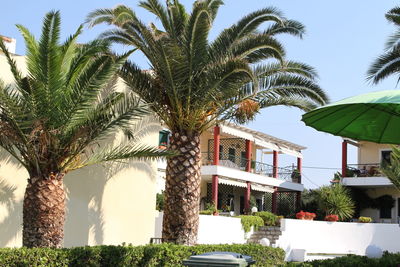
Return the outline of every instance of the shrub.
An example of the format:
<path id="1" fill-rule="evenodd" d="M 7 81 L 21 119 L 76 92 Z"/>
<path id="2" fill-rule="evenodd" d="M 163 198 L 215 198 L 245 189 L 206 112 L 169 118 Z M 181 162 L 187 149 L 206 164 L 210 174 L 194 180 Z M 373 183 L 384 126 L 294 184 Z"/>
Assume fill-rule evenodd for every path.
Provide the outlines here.
<path id="1" fill-rule="evenodd" d="M 261 217 L 263 219 L 265 227 L 266 226 L 274 226 L 279 224 L 278 216 L 270 212 L 266 211 L 260 211 L 262 212 L 257 212 L 253 215 Z"/>
<path id="2" fill-rule="evenodd" d="M 385 251 L 381 258 L 369 258 L 365 256 L 350 255 L 333 259 L 320 260 L 316 260 L 308 262 L 302 263 L 287 263 L 286 266 L 301 267 L 319 267 L 323 266 L 340 267 L 351 267 L 355 266 L 360 267 L 365 267 L 376 266 L 387 267 L 398 266 L 400 259 L 400 254 L 392 254 Z"/>
<path id="3" fill-rule="evenodd" d="M 15 267 L 82 267 L 87 266 L 100 267 L 113 266 L 117 267 L 130 266 L 157 267 L 163 267 L 182 266 L 181 261 L 188 258 L 193 254 L 198 254 L 215 251 L 229 251 L 251 256 L 255 260 L 257 261 L 256 266 L 264 266 L 283 265 L 285 255 L 283 249 L 262 246 L 257 244 L 235 245 L 205 245 L 187 246 L 168 244 L 162 244 L 160 245 L 132 246 L 110 246 L 80 247 L 68 249 L 59 249 L 37 248 L 32 249 L 22 248 L 14 249 L 6 248 L 0 249 L 0 266 Z"/>
<path id="4" fill-rule="evenodd" d="M 344 220 L 348 219 L 352 217 L 354 213 L 355 207 L 354 203 L 347 188 L 340 184 L 334 184 L 330 186 L 324 186 L 318 189 L 318 197 L 319 209 L 323 211 L 325 215 L 332 214 L 337 214 L 340 220 Z"/>
<path id="5" fill-rule="evenodd" d="M 359 219 L 358 219 L 360 223 L 371 223 L 372 222 L 372 218 L 370 217 L 361 217 L 363 216 L 359 217 Z"/>
<path id="6" fill-rule="evenodd" d="M 161 211 L 163 211 L 164 205 L 164 191 L 160 192 L 162 193 L 157 193 L 156 196 L 156 210 Z"/>
<path id="7" fill-rule="evenodd" d="M 247 215 L 236 216 L 241 219 L 242 226 L 244 230 L 246 233 L 250 231 L 252 226 L 253 226 L 255 231 L 258 230 L 259 227 L 264 225 L 264 221 L 261 217 L 257 216 Z"/>

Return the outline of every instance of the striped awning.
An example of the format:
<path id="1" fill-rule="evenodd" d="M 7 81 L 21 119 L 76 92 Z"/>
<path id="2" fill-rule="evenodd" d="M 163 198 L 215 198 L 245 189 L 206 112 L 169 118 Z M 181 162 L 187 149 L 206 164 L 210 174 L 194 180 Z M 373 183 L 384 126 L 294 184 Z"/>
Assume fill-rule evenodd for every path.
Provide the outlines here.
<path id="1" fill-rule="evenodd" d="M 247 183 L 243 181 L 239 181 L 231 179 L 225 178 L 219 178 L 218 181 L 219 184 L 223 184 L 228 185 L 245 188 L 247 187 Z M 264 192 L 273 193 L 274 191 L 273 187 L 269 186 L 252 183 L 251 185 L 251 189 L 257 191 Z"/>

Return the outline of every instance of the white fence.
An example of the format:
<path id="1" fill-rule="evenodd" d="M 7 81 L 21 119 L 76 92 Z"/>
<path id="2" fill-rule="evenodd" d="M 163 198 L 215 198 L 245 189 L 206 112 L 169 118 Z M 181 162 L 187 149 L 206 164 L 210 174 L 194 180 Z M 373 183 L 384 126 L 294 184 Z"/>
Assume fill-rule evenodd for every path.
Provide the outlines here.
<path id="1" fill-rule="evenodd" d="M 398 224 L 357 223 L 329 222 L 288 219 L 282 219 L 281 224 L 282 233 L 276 245 L 286 250 L 286 260 L 301 260 L 304 255 L 304 260 L 309 260 L 317 258 L 326 258 L 335 257 L 348 254 L 365 255 L 371 257 L 380 257 L 383 251 L 396 252 L 400 252 L 400 228 Z"/>
<path id="2" fill-rule="evenodd" d="M 241 244 L 246 243 L 246 240 L 253 232 L 245 233 L 242 227 L 241 223 L 240 218 L 227 217 L 223 216 L 218 216 L 200 215 L 199 221 L 198 240 L 198 244 Z M 155 237 L 161 237 L 162 227 L 162 212 L 156 218 L 156 222 Z"/>

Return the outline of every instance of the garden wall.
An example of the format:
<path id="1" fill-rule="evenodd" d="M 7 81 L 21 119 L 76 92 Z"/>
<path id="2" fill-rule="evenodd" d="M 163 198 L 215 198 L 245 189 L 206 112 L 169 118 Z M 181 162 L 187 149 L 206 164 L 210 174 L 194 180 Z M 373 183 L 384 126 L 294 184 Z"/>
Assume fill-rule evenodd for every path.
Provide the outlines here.
<path id="1" fill-rule="evenodd" d="M 248 239 L 253 232 L 245 233 L 242 227 L 240 218 L 227 217 L 223 216 L 218 216 L 200 215 L 199 221 L 198 244 L 242 244 L 246 243 L 247 237 Z M 156 237 L 161 237 L 162 229 L 162 212 L 156 218 L 156 230 L 155 228 Z"/>
<path id="2" fill-rule="evenodd" d="M 380 257 L 383 251 L 396 252 L 400 252 L 400 228 L 398 224 L 357 223 L 331 222 L 301 220 L 289 219 L 282 219 L 281 224 L 282 234 L 277 242 L 277 246 L 285 250 L 286 254 L 286 260 L 298 260 L 297 256 L 302 254 L 301 250 L 305 250 L 305 260 L 309 260 L 317 258 L 326 258 L 339 256 L 348 254 L 365 255 L 369 257 Z"/>

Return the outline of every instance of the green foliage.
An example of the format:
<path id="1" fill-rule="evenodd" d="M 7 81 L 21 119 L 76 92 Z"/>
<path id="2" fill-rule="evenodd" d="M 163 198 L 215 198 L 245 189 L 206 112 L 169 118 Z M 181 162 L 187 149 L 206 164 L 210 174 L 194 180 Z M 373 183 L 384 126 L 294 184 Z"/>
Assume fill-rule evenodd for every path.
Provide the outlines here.
<path id="1" fill-rule="evenodd" d="M 241 219 L 241 223 L 243 228 L 246 233 L 250 231 L 252 226 L 253 227 L 254 227 L 255 232 L 260 226 L 264 226 L 264 221 L 261 217 L 257 216 L 247 215 L 239 215 L 241 216 L 236 216 L 236 217 Z"/>
<path id="2" fill-rule="evenodd" d="M 324 186 L 314 190 L 305 190 L 302 194 L 302 200 L 301 209 L 306 210 L 310 212 L 316 213 L 318 220 L 323 220 L 325 216 L 331 214 L 335 214 L 339 216 L 339 220 L 344 220 L 348 219 L 352 217 L 355 211 L 355 205 L 350 193 L 349 189 L 348 189 L 340 184 L 335 184 L 328 186 Z"/>
<path id="3" fill-rule="evenodd" d="M 284 264 L 284 250 L 277 248 L 265 247 L 257 244 L 235 245 L 205 245 L 187 246 L 168 244 L 162 244 L 160 245 L 132 246 L 107 246 L 85 247 L 79 247 L 68 249 L 58 249 L 36 248 L 32 249 L 22 248 L 15 249 L 5 248 L 0 249 L 0 266 L 15 267 L 85 267 L 89 266 L 98 267 L 119 266 L 117 267 L 130 266 L 155 267 L 170 267 L 181 266 L 182 260 L 189 258 L 193 254 L 198 254 L 215 251 L 229 251 L 251 256 L 257 261 L 256 266 L 270 266 Z"/>
<path id="4" fill-rule="evenodd" d="M 210 203 L 206 203 L 205 206 L 205 210 L 200 211 L 199 214 L 202 215 L 214 215 L 212 214 L 221 212 L 216 208 L 216 205 L 212 202 Z"/>
<path id="5" fill-rule="evenodd" d="M 383 161 L 382 164 L 381 172 L 390 180 L 397 189 L 399 192 L 400 190 L 400 148 L 397 146 L 392 146 L 392 151 L 390 155 L 390 163 Z"/>
<path id="6" fill-rule="evenodd" d="M 265 227 L 266 226 L 274 226 L 278 224 L 279 223 L 278 218 L 280 218 L 276 215 L 270 212 L 266 211 L 260 211 L 262 212 L 257 212 L 253 215 L 261 217 L 263 219 Z"/>
<path id="7" fill-rule="evenodd" d="M 319 260 L 315 260 L 310 262 L 300 263 L 288 263 L 283 266 L 298 267 L 320 267 L 324 266 L 335 267 L 355 267 L 353 266 L 362 267 L 369 267 L 373 266 L 380 267 L 389 267 L 398 266 L 400 259 L 400 254 L 395 254 L 384 252 L 381 258 L 369 258 L 365 256 L 350 255 L 333 259 Z"/>
<path id="8" fill-rule="evenodd" d="M 294 106 L 305 110 L 309 110 L 327 102 L 327 97 L 317 83 L 315 70 L 306 64 L 285 60 L 285 49 L 277 37 L 281 34 L 291 35 L 301 37 L 304 32 L 304 27 L 301 23 L 285 18 L 276 8 L 264 8 L 249 14 L 231 26 L 226 28 L 214 38 L 210 38 L 215 18 L 224 1 L 217 0 L 193 1 L 191 13 L 178 0 L 166 2 L 157 0 L 145 0 L 140 2 L 139 6 L 156 16 L 160 23 L 144 24 L 130 7 L 122 5 L 109 9 L 99 9 L 90 13 L 87 19 L 88 25 L 108 24 L 116 27 L 107 31 L 102 35 L 105 39 L 129 46 L 142 52 L 150 64 L 150 71 L 144 71 L 135 64 L 128 62 L 121 71 L 121 76 L 134 92 L 148 102 L 171 131 L 192 131 L 201 132 L 207 129 L 217 119 L 244 122 L 252 119 L 259 109 L 277 105 Z"/>
<path id="9" fill-rule="evenodd" d="M 400 67 L 400 61 L 399 63 L 400 55 L 399 43 L 400 39 L 400 7 L 395 7 L 386 13 L 386 18 L 389 22 L 393 23 L 396 27 L 395 33 L 390 36 L 387 40 L 385 49 L 383 53 L 373 61 L 369 69 L 367 74 L 369 79 L 375 84 L 392 75 L 398 75 L 398 70 Z"/>
<path id="10" fill-rule="evenodd" d="M 16 25 L 25 40 L 26 50 L 26 74 L 20 72 L 15 60 L 6 48 L 4 43 L 0 40 L 0 50 L 7 60 L 15 82 L 12 86 L 0 80 L 0 146 L 18 160 L 32 176 L 47 178 L 51 173 L 65 173 L 86 166 L 102 162 L 135 158 L 143 159 L 166 155 L 156 148 L 139 145 L 135 142 L 118 146 L 104 145 L 100 146 L 101 142 L 120 131 L 131 132 L 140 119 L 149 114 L 148 106 L 132 93 L 116 92 L 112 89 L 116 81 L 115 77 L 128 55 L 118 56 L 110 53 L 110 42 L 103 40 L 95 40 L 88 43 L 77 43 L 77 39 L 82 31 L 82 26 L 64 42 L 60 42 L 60 29 L 61 19 L 58 10 L 45 14 L 41 36 L 38 40 L 22 25 Z"/>
<path id="11" fill-rule="evenodd" d="M 164 203 L 165 195 L 163 190 L 161 193 L 157 193 L 156 196 L 156 210 L 161 211 L 164 209 Z"/>
<path id="12" fill-rule="evenodd" d="M 389 195 L 385 195 L 375 198 L 370 197 L 365 191 L 365 190 L 354 188 L 350 188 L 352 199 L 354 200 L 355 204 L 355 216 L 359 216 L 361 210 L 367 208 L 377 209 L 386 208 L 393 208 L 395 204 L 395 200 Z"/>
<path id="13" fill-rule="evenodd" d="M 334 184 L 330 186 L 324 186 L 318 189 L 318 201 L 319 209 L 323 211 L 325 215 L 334 214 L 338 215 L 339 220 L 344 220 L 352 218 L 353 214 L 354 214 L 355 206 L 348 189 L 340 184 Z"/>

